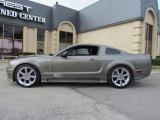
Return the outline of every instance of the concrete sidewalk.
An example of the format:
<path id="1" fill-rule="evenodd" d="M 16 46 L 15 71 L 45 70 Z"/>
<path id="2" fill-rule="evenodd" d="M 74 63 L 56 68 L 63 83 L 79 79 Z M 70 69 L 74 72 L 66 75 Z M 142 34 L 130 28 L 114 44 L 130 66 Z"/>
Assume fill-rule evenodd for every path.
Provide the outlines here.
<path id="1" fill-rule="evenodd" d="M 0 61 L 0 71 L 4 71 L 8 65 L 8 62 L 6 61 Z"/>
<path id="2" fill-rule="evenodd" d="M 160 74 L 160 69 L 153 69 L 151 74 Z"/>

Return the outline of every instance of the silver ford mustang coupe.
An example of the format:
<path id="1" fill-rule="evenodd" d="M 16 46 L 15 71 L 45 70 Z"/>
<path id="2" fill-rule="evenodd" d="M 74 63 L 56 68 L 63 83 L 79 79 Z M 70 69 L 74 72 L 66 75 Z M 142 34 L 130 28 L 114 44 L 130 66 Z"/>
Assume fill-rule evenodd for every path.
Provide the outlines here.
<path id="1" fill-rule="evenodd" d="M 25 57 L 16 59 L 9 62 L 9 67 L 6 68 L 7 73 L 9 81 L 15 81 L 19 85 L 23 87 L 32 87 L 41 83 L 42 82 L 59 82 L 57 83 L 65 82 L 88 83 L 108 83 L 112 86 L 118 88 L 126 88 L 132 81 L 140 79 L 147 77 L 151 74 L 151 62 L 150 55 L 142 55 L 144 54 L 138 55 L 130 54 L 126 52 L 110 47 L 102 45 L 80 44 L 74 45 L 63 50 L 57 54 L 52 56 L 42 55 L 38 55 Z"/>

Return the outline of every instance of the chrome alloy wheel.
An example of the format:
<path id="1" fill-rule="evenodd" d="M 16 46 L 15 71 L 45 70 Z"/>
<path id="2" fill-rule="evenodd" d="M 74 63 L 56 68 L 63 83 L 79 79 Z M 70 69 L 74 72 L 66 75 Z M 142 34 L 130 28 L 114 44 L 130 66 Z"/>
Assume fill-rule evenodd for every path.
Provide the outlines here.
<path id="1" fill-rule="evenodd" d="M 116 69 L 112 72 L 111 80 L 112 78 L 112 81 L 115 85 L 119 87 L 123 87 L 127 85 L 130 81 L 131 76 L 129 70 L 128 70 L 125 68 L 121 67 Z"/>
<path id="2" fill-rule="evenodd" d="M 31 86 L 33 83 L 34 85 L 34 83 L 36 80 L 36 73 L 34 69 L 30 67 L 26 66 L 21 68 L 20 68 L 17 73 L 17 79 L 20 84 L 24 86 Z"/>

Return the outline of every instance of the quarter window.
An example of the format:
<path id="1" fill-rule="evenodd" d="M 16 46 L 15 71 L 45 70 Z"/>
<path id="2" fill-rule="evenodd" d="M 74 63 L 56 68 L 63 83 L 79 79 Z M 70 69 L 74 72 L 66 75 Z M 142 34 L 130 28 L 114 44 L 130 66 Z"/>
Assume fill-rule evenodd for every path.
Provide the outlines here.
<path id="1" fill-rule="evenodd" d="M 110 48 L 106 48 L 106 52 L 104 52 L 108 55 L 109 54 L 120 54 L 121 52 L 117 50 Z"/>

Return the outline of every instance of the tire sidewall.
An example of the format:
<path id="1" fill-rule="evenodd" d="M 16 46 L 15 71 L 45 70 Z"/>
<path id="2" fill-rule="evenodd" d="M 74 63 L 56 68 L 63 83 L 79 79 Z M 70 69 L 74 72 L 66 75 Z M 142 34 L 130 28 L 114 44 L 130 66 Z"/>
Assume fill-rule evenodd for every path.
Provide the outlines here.
<path id="1" fill-rule="evenodd" d="M 41 79 L 39 70 L 34 66 L 29 64 L 25 64 L 21 65 L 15 70 L 14 75 L 14 79 L 18 85 L 22 86 L 20 87 L 28 88 L 38 85 L 39 82 L 40 84 Z M 29 67 L 33 69 L 35 71 L 36 75 L 36 79 L 34 83 L 29 86 L 25 86 L 20 83 L 19 82 L 17 78 L 17 74 L 20 69 L 24 67 Z"/>
<path id="2" fill-rule="evenodd" d="M 113 86 L 113 87 L 121 89 L 125 88 L 129 86 L 132 80 L 133 76 L 132 72 L 128 67 L 121 65 L 120 66 L 116 66 L 111 69 L 108 75 L 108 81 L 109 85 Z M 127 85 L 123 86 L 121 86 L 121 87 L 114 84 L 112 80 L 112 74 L 115 69 L 117 69 L 118 68 L 124 68 L 128 70 L 130 75 L 130 79 Z"/>

